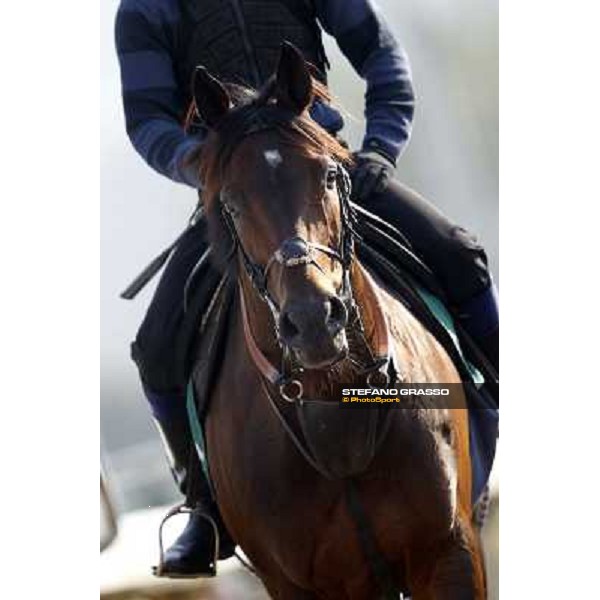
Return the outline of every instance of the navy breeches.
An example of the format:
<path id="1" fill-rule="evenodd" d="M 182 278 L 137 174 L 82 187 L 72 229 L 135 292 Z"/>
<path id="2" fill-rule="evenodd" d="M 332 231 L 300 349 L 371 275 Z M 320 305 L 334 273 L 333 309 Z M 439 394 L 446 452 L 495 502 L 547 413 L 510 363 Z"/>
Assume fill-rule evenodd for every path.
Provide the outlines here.
<path id="1" fill-rule="evenodd" d="M 137 364 L 144 387 L 157 394 L 181 396 L 184 392 L 187 382 L 182 351 L 180 345 L 180 334 L 184 316 L 184 296 L 186 283 L 196 264 L 207 248 L 206 227 L 201 220 L 185 233 L 167 263 L 131 349 L 132 358 Z"/>
<path id="2" fill-rule="evenodd" d="M 411 244 L 416 254 L 432 269 L 445 292 L 449 301 L 454 307 L 458 307 L 476 297 L 489 288 L 491 281 L 486 253 L 473 235 L 449 220 L 434 206 L 414 191 L 396 180 L 392 180 L 385 192 L 373 195 L 362 204 L 365 208 L 391 224 L 404 234 Z"/>

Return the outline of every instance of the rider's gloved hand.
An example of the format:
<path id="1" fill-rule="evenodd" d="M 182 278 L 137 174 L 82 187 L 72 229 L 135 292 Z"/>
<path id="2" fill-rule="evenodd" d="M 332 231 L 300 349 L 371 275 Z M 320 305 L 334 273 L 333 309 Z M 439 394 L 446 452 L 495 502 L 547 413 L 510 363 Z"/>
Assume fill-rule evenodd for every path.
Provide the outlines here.
<path id="1" fill-rule="evenodd" d="M 372 194 L 378 194 L 383 192 L 387 187 L 390 178 L 392 177 L 395 170 L 395 165 L 389 160 L 377 152 L 373 151 L 361 151 L 353 153 L 355 164 L 351 171 L 353 199 L 357 201 L 361 201 L 365 200 Z"/>

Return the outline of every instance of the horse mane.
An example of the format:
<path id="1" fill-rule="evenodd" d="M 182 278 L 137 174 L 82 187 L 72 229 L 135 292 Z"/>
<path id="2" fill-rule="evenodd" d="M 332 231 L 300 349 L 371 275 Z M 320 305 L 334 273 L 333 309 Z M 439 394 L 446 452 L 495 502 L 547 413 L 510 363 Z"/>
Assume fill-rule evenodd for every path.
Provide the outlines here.
<path id="1" fill-rule="evenodd" d="M 210 130 L 204 142 L 189 159 L 189 164 L 199 164 L 200 181 L 202 182 L 202 199 L 209 222 L 214 253 L 218 264 L 225 249 L 223 239 L 228 237 L 223 227 L 216 225 L 221 222 L 218 200 L 224 173 L 235 150 L 243 139 L 253 133 L 266 130 L 276 131 L 280 142 L 292 147 L 298 152 L 306 155 L 327 154 L 342 164 L 350 164 L 352 160 L 349 150 L 311 118 L 307 111 L 299 115 L 277 105 L 275 97 L 275 78 L 271 77 L 260 90 L 256 91 L 248 87 L 230 83 L 224 84 L 231 99 L 233 107 L 214 129 Z M 327 87 L 311 76 L 313 97 L 329 105 L 331 99 Z M 186 119 L 186 126 L 193 122 L 195 111 L 193 104 Z"/>

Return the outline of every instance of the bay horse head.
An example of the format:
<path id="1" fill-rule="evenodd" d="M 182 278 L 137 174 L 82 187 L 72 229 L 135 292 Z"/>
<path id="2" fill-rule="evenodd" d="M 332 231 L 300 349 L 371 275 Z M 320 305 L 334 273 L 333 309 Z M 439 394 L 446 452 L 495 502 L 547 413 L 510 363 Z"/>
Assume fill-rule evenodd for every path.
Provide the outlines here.
<path id="1" fill-rule="evenodd" d="M 200 66 L 195 72 L 194 96 L 197 113 L 210 131 L 201 153 L 201 173 L 209 222 L 232 240 L 245 274 L 260 297 L 268 306 L 273 317 L 279 343 L 305 370 L 330 368 L 348 354 L 348 343 L 345 329 L 352 300 L 349 273 L 352 256 L 351 211 L 349 201 L 350 183 L 343 165 L 349 161 L 349 152 L 310 118 L 308 110 L 316 96 L 326 100 L 326 90 L 311 77 L 309 67 L 297 50 L 289 44 L 283 44 L 276 73 L 259 92 L 253 93 L 238 86 L 223 84 Z"/>

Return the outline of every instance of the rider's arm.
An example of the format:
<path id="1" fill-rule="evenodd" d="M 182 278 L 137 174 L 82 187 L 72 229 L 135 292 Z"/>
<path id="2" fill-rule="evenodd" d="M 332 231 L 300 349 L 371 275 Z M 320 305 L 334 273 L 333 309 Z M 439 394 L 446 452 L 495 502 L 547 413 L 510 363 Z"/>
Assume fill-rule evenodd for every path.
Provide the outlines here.
<path id="1" fill-rule="evenodd" d="M 200 135 L 186 135 L 183 128 L 183 119 L 185 111 L 184 99 L 175 79 L 172 48 L 177 15 L 174 8 L 176 2 L 143 2 L 139 0 L 122 0 L 116 19 L 115 33 L 117 50 L 121 71 L 122 91 L 127 133 L 134 147 L 149 165 L 161 174 L 176 182 L 199 188 L 197 166 L 187 164 L 187 159 L 201 143 Z"/>
<path id="2" fill-rule="evenodd" d="M 414 109 L 414 96 L 410 69 L 407 58 L 381 14 L 369 0 L 315 0 L 319 20 L 324 29 L 335 38 L 341 50 L 367 84 L 365 113 L 366 119 L 366 133 L 362 150 L 375 150 L 395 162 L 409 140 Z"/>

